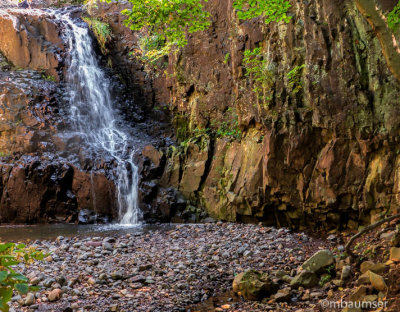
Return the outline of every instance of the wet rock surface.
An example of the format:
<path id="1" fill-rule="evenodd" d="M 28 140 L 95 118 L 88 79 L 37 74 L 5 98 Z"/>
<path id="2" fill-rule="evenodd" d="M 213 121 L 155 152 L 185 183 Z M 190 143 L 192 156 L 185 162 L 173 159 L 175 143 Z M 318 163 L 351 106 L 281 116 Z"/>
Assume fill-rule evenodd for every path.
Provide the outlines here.
<path id="1" fill-rule="evenodd" d="M 105 153 L 100 155 L 94 151 L 74 130 L 70 119 L 68 91 L 63 79 L 68 65 L 68 38 L 65 38 L 65 25 L 58 19 L 54 10 L 43 10 L 56 3 L 46 3 L 38 1 L 34 4 L 44 9 L 24 10 L 18 9 L 11 3 L 3 4 L 0 11 L 0 110 L 1 117 L 0 134 L 0 156 L 1 162 L 0 185 L 0 223 L 70 222 L 79 223 L 107 222 L 118 218 L 117 199 L 113 171 L 117 162 Z M 138 150 L 135 156 L 139 157 L 141 147 L 150 142 L 156 146 L 164 146 L 163 137 L 158 135 L 163 131 L 162 123 L 146 117 L 145 112 L 134 100 L 126 85 L 123 85 L 114 71 L 103 69 L 109 78 L 116 111 L 120 114 L 125 122 L 121 127 L 125 128 L 133 142 L 129 149 Z M 83 12 L 80 7 L 70 7 L 64 13 L 70 13 L 78 19 Z M 102 64 L 107 62 L 99 57 Z M 94 41 L 93 49 L 98 49 Z"/>
<path id="2" fill-rule="evenodd" d="M 352 1 L 290 1 L 292 6 L 289 12 L 293 17 L 291 23 L 271 23 L 266 26 L 261 20 L 239 21 L 231 9 L 232 1 L 213 1 L 207 2 L 206 9 L 212 13 L 212 25 L 209 30 L 191 35 L 187 46 L 179 53 L 168 58 L 168 78 L 154 90 L 157 105 L 171 101 L 176 130 L 187 142 L 195 129 L 214 130 L 236 118 L 242 135 L 241 140 L 223 136 L 205 139 L 198 150 L 192 144 L 188 147 L 164 150 L 165 166 L 158 182 L 161 189 L 167 185 L 180 191 L 196 206 L 201 206 L 214 218 L 235 221 L 265 221 L 274 224 L 303 228 L 310 224 L 320 227 L 357 229 L 358 225 L 373 222 L 381 213 L 399 208 L 400 179 L 397 173 L 400 161 L 397 154 L 399 129 L 398 102 L 400 91 L 399 83 L 390 71 L 390 65 L 385 58 L 385 48 L 378 39 L 379 35 Z M 268 103 L 261 103 L 255 93 L 251 91 L 254 84 L 246 77 L 243 62 L 243 52 L 261 46 L 272 78 L 265 91 L 272 96 Z M 98 16 L 112 25 L 116 35 L 125 38 L 126 29 L 116 27 L 120 22 L 119 9 L 114 5 L 101 8 Z M 395 1 L 370 0 L 371 8 L 384 15 Z M 295 93 L 287 75 L 295 69 L 301 67 L 297 82 L 300 91 Z M 159 83 L 161 74 L 156 80 L 142 72 L 145 81 Z M 134 48 L 138 46 L 132 33 L 126 40 Z M 126 46 L 122 49 L 118 38 L 115 49 L 126 54 Z"/>
<path id="3" fill-rule="evenodd" d="M 103 223 L 116 218 L 115 187 L 114 183 L 101 174 L 85 172 L 70 164 L 57 160 L 52 161 L 43 157 L 35 156 L 31 157 L 24 157 L 12 163 L 6 163 L 0 164 L 0 223 L 46 223 L 50 222 L 75 223 Z M 89 210 L 90 218 L 79 217 L 80 211 Z"/>
<path id="4" fill-rule="evenodd" d="M 0 111 L 1 115 L 0 138 L 0 223 L 78 222 L 78 214 L 80 209 L 90 209 L 94 215 L 87 223 L 109 220 L 116 216 L 115 189 L 114 183 L 106 176 L 104 171 L 91 173 L 83 169 L 77 156 L 79 149 L 74 153 L 73 146 L 76 146 L 76 138 L 65 140 L 62 135 L 62 129 L 65 129 L 68 120 L 62 110 L 62 103 L 63 87 L 53 79 L 49 78 L 45 72 L 18 68 L 9 62 L 4 56 L 0 53 Z"/>
<path id="5" fill-rule="evenodd" d="M 56 101 L 59 90 L 57 84 L 51 79 L 46 79 L 46 75 L 42 72 L 30 70 L 19 69 L 14 66 L 0 53 L 0 109 L 1 115 L 0 138 L 0 149 L 2 158 L 18 155 L 36 154 L 55 151 L 55 146 L 54 137 L 57 133 L 57 127 L 64 122 L 59 113 L 59 109 Z"/>
<path id="6" fill-rule="evenodd" d="M 25 271 L 32 284 L 40 285 L 41 289 L 36 295 L 34 306 L 37 311 L 109 311 L 115 309 L 121 311 L 200 311 L 201 307 L 192 305 L 201 303 L 230 291 L 235 275 L 250 269 L 268 273 L 276 283 L 279 270 L 289 274 L 320 248 L 326 248 L 322 242 L 311 238 L 304 234 L 297 234 L 285 229 L 277 229 L 255 225 L 245 225 L 225 223 L 212 224 L 184 225 L 167 231 L 157 230 L 142 234 L 133 234 L 111 237 L 90 237 L 83 239 L 61 237 L 54 241 L 37 241 L 29 245 L 52 253 L 43 263 L 30 266 Z M 219 306 L 224 306 L 226 311 L 262 311 L 283 309 L 287 304 L 278 299 L 280 303 L 270 302 L 246 302 L 232 294 Z M 318 301 L 317 297 L 304 301 L 300 300 L 293 303 L 293 309 L 315 306 Z M 15 299 L 13 306 L 17 311 L 28 311 L 29 307 L 22 307 Z M 302 295 L 302 291 L 292 289 L 289 298 L 296 298 Z M 21 299 L 22 304 L 32 304 L 32 297 Z M 292 311 L 288 308 L 284 311 Z"/>

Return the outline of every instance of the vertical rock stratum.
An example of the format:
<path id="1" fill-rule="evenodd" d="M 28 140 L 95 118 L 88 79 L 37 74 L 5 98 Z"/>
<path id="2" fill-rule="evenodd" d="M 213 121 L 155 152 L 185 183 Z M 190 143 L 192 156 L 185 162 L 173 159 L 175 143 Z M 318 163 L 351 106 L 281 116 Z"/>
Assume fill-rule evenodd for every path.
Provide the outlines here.
<path id="1" fill-rule="evenodd" d="M 168 103 L 172 110 L 176 129 L 182 147 L 165 149 L 159 154 L 144 152 L 154 158 L 158 168 L 159 190 L 171 187 L 180 191 L 194 205 L 199 205 L 213 217 L 224 220 L 263 221 L 296 227 L 302 227 L 309 224 L 332 227 L 340 226 L 353 228 L 372 221 L 389 211 L 397 211 L 400 203 L 399 110 L 400 86 L 398 78 L 399 34 L 381 25 L 385 16 L 398 1 L 342 1 L 336 0 L 290 1 L 291 22 L 265 25 L 261 20 L 239 21 L 232 9 L 232 1 L 220 1 L 210 0 L 205 7 L 212 15 L 211 29 L 190 36 L 188 45 L 175 55 L 170 55 L 164 78 L 147 79 L 153 86 L 153 100 L 157 99 L 155 105 Z M 253 90 L 255 85 L 245 74 L 244 51 L 260 47 L 267 69 L 263 94 L 267 100 L 261 99 Z M 121 18 L 115 5 L 102 7 L 97 14 L 112 27 L 117 36 L 123 36 L 116 16 Z M 132 77 L 138 77 L 140 73 L 131 61 L 124 62 L 122 51 L 117 44 L 113 47 L 120 52 L 119 66 Z M 125 46 L 138 47 L 133 35 L 125 38 Z M 148 205 L 155 209 L 157 201 L 148 200 Z M 154 181 L 155 176 L 151 175 L 143 180 Z M 236 137 L 231 133 L 240 133 L 240 139 Z"/>

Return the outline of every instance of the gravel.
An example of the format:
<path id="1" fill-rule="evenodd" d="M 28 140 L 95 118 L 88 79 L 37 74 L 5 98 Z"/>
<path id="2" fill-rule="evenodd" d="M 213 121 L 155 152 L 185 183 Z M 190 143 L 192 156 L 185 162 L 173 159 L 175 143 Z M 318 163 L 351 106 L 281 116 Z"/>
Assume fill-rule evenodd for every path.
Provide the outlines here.
<path id="1" fill-rule="evenodd" d="M 317 250 L 324 248 L 324 243 L 301 233 L 294 233 L 286 229 L 278 229 L 257 225 L 245 225 L 219 222 L 215 224 L 180 225 L 168 231 L 162 229 L 140 234 L 129 234 L 113 237 L 64 238 L 59 236 L 55 241 L 36 241 L 30 245 L 51 254 L 45 261 L 20 269 L 32 282 L 42 288 L 35 294 L 36 300 L 24 297 L 15 299 L 12 304 L 14 311 L 202 311 L 214 311 L 215 297 L 223 301 L 217 311 L 259 311 L 278 311 L 283 304 L 283 311 L 291 311 L 284 303 L 275 304 L 247 302 L 231 295 L 222 300 L 231 290 L 234 275 L 251 268 L 266 272 L 285 271 L 289 274 Z M 293 304 L 294 311 L 300 307 L 313 307 L 316 303 L 311 301 Z"/>

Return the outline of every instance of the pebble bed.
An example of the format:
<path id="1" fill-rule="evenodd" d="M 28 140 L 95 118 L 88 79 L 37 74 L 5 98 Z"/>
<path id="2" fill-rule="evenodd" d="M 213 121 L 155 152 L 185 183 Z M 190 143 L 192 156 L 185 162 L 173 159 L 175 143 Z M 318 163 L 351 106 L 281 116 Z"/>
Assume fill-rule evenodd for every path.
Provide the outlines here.
<path id="1" fill-rule="evenodd" d="M 314 311 L 311 307 L 316 306 L 318 301 L 298 302 L 294 301 L 289 304 L 272 304 L 265 300 L 261 302 L 246 302 L 233 296 L 228 298 L 218 306 L 208 306 L 203 303 L 231 291 L 234 275 L 250 268 L 271 273 L 277 270 L 283 270 L 293 275 L 296 268 L 318 249 L 324 248 L 322 241 L 310 237 L 303 233 L 294 233 L 287 229 L 277 229 L 260 225 L 236 224 L 218 222 L 214 224 L 179 225 L 169 230 L 155 230 L 146 233 L 126 234 L 114 237 L 58 238 L 52 241 L 35 241 L 29 245 L 51 254 L 43 261 L 25 268 L 20 268 L 33 284 L 42 287 L 35 295 L 17 296 L 13 298 L 11 311 L 207 311 L 292 311 Z"/>

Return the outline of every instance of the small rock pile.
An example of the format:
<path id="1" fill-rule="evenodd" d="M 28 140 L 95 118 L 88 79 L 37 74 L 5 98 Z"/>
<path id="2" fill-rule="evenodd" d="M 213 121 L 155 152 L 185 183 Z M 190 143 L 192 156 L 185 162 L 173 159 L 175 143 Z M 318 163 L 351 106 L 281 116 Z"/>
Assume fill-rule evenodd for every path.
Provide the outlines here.
<path id="1" fill-rule="evenodd" d="M 344 246 L 340 245 L 335 248 L 335 255 L 328 249 L 318 251 L 301 265 L 296 272 L 274 271 L 269 275 L 260 271 L 248 270 L 236 276 L 233 285 L 233 290 L 247 300 L 261 300 L 271 305 L 281 302 L 286 302 L 291 305 L 299 300 L 305 301 L 309 299 L 319 299 L 319 307 L 315 306 L 316 311 L 331 311 L 325 306 L 336 302 L 337 306 L 333 306 L 332 311 L 339 310 L 343 312 L 360 312 L 369 310 L 380 311 L 387 311 L 396 312 L 400 311 L 400 305 L 398 279 L 400 275 L 400 230 L 388 232 L 383 228 L 384 233 L 380 237 L 381 241 L 370 237 L 365 238 L 355 247 L 362 256 L 351 259 L 344 251 Z M 376 260 L 359 260 L 366 257 L 363 255 L 368 255 Z M 334 234 L 332 239 L 336 240 Z"/>
<path id="2" fill-rule="evenodd" d="M 369 256 L 372 260 L 364 260 L 359 263 L 355 263 L 354 271 L 357 278 L 353 282 L 352 286 L 347 297 L 348 301 L 356 303 L 361 302 L 368 302 L 378 304 L 378 310 L 385 307 L 385 311 L 396 312 L 400 310 L 400 303 L 399 299 L 400 290 L 398 284 L 398 278 L 400 275 L 400 231 L 386 231 L 384 227 L 382 235 L 378 235 L 379 239 L 373 236 L 365 238 L 363 245 L 365 246 L 360 252 Z M 355 307 L 351 308 L 345 308 L 342 312 L 358 312 L 365 311 L 360 308 Z"/>
<path id="3" fill-rule="evenodd" d="M 233 283 L 233 289 L 237 294 L 242 296 L 248 300 L 259 300 L 270 296 L 271 302 L 290 302 L 292 298 L 296 298 L 296 292 L 291 290 L 300 289 L 300 293 L 305 288 L 312 288 L 327 279 L 329 268 L 334 268 L 335 259 L 332 253 L 328 250 L 320 250 L 307 260 L 298 268 L 297 273 L 294 277 L 291 276 L 284 271 L 273 271 L 274 279 L 264 273 L 253 270 L 249 270 L 236 276 Z M 285 283 L 290 285 L 279 290 L 280 284 L 284 285 Z"/>

